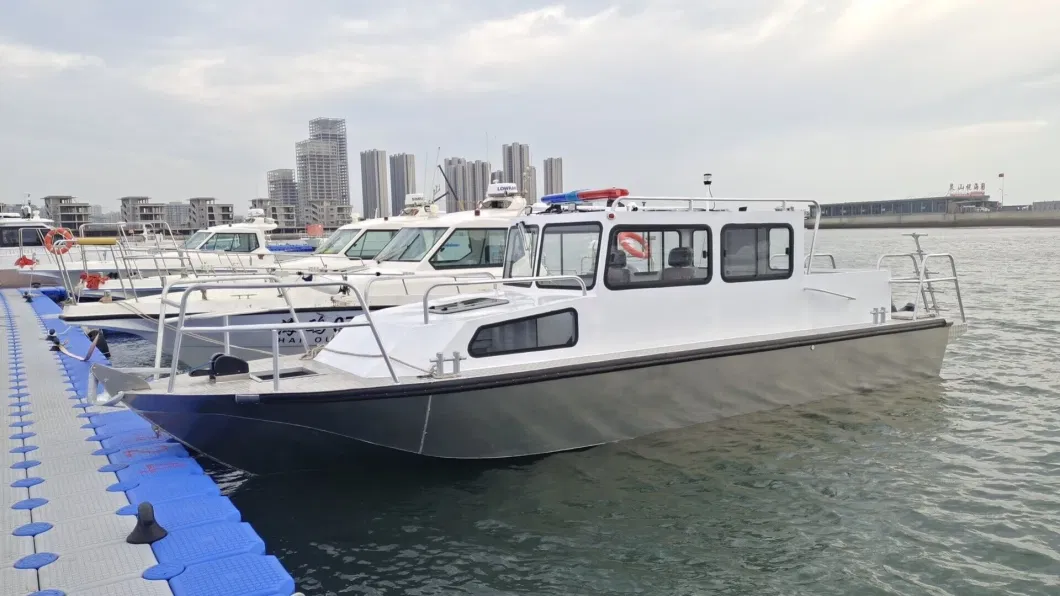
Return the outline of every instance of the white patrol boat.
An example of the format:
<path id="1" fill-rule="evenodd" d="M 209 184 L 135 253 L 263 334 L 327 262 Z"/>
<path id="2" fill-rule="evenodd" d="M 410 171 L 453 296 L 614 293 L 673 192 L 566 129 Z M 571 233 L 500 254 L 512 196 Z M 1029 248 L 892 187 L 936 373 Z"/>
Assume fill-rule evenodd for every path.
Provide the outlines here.
<path id="1" fill-rule="evenodd" d="M 456 459 L 514 458 L 591 447 L 739 415 L 937 377 L 949 341 L 967 326 L 953 259 L 949 254 L 903 254 L 916 266 L 914 277 L 894 278 L 884 265 L 893 255 L 885 255 L 875 270 L 814 269 L 817 225 L 806 249 L 801 210 L 758 208 L 764 200 L 629 196 L 621 189 L 548 196 L 509 228 L 503 278 L 489 292 L 441 296 L 440 290 L 482 285 L 482 281 L 434 281 L 414 303 L 365 314 L 332 327 L 344 327 L 332 341 L 314 353 L 253 361 L 218 354 L 204 370 L 179 375 L 176 368 L 140 371 L 169 377 L 148 382 L 135 374 L 96 365 L 92 377 L 103 382 L 100 402 L 120 401 L 185 444 L 233 467 L 259 473 L 337 465 L 345 468 L 386 455 Z M 316 323 L 275 323 L 268 325 L 215 327 L 211 332 L 296 332 Z M 938 283 L 954 284 L 954 317 L 945 316 L 931 288 Z M 912 305 L 898 309 L 892 304 L 893 287 L 914 288 Z M 366 308 L 363 291 L 348 285 L 350 297 Z M 744 204 L 739 210 L 712 210 L 707 204 Z"/>

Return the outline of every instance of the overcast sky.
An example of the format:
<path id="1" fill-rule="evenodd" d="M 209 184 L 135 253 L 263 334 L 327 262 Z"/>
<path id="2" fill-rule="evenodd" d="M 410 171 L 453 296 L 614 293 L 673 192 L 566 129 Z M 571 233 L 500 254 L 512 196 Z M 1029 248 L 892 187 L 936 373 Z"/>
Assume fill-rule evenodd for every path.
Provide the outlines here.
<path id="1" fill-rule="evenodd" d="M 829 201 L 903 197 L 946 192 L 949 183 L 984 182 L 998 198 L 998 173 L 1005 172 L 1007 203 L 1060 198 L 1060 0 L 573 0 L 549 3 L 532 0 L 168 0 L 1 0 L 0 13 L 0 202 L 65 193 L 114 209 L 123 195 L 149 195 L 160 202 L 212 195 L 244 212 L 248 199 L 265 194 L 265 170 L 293 166 L 295 142 L 307 136 L 307 121 L 320 115 L 348 120 L 352 193 L 357 205 L 360 194 L 358 151 L 369 148 L 417 154 L 417 169 L 434 168 L 436 154 L 499 161 L 501 143 L 527 142 L 540 172 L 544 157 L 564 157 L 566 187 L 624 186 L 639 194 L 700 194 L 702 172 L 713 172 L 716 195 L 805 197 Z"/>

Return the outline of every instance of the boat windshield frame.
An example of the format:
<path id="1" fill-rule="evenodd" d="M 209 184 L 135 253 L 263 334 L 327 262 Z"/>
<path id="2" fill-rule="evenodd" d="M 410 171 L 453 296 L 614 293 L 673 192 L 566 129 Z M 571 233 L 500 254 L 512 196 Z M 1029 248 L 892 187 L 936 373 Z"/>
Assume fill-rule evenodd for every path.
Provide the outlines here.
<path id="1" fill-rule="evenodd" d="M 420 262 L 434 254 L 432 250 L 446 234 L 451 227 L 420 227 L 405 227 L 398 231 L 387 245 L 378 252 L 374 260 L 378 262 Z M 408 254 L 416 240 L 424 240 L 424 245 L 414 257 Z M 431 232 L 436 234 L 427 245 L 426 240 Z"/>
<path id="2" fill-rule="evenodd" d="M 195 232 L 188 238 L 184 241 L 183 246 L 185 249 L 196 250 L 212 237 L 213 232 L 205 230 L 200 230 Z M 193 244 L 193 241 L 197 238 L 201 238 L 201 241 Z"/>
<path id="3" fill-rule="evenodd" d="M 340 228 L 325 240 L 316 250 L 316 254 L 331 255 L 336 255 L 343 252 L 350 244 L 358 239 L 366 230 L 365 228 L 348 228 L 344 229 Z M 352 235 L 346 235 L 352 231 Z M 342 240 L 341 244 L 338 240 Z"/>

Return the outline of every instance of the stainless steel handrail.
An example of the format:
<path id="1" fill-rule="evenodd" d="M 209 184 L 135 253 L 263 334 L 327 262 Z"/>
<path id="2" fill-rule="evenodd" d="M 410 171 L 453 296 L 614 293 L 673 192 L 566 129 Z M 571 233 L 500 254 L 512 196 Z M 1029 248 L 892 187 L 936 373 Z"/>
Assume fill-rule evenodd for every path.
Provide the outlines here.
<path id="1" fill-rule="evenodd" d="M 817 253 L 813 255 L 813 259 L 828 259 L 831 264 L 831 269 L 837 269 L 836 261 L 833 254 L 825 253 Z M 805 259 L 805 264 L 809 264 L 808 271 L 812 268 L 812 262 L 809 254 Z"/>
<path id="2" fill-rule="evenodd" d="M 916 321 L 919 307 L 919 294 L 924 291 L 925 283 L 929 286 L 936 282 L 940 282 L 953 281 L 955 288 L 955 293 L 962 321 L 963 322 L 967 321 L 959 284 L 954 257 L 948 253 L 935 253 L 925 255 L 921 262 L 918 284 L 920 291 L 914 299 L 914 306 L 913 317 Z M 936 259 L 947 259 L 950 265 L 952 274 L 950 277 L 928 277 L 927 261 L 932 258 Z M 937 304 L 935 305 L 936 315 L 938 310 Z"/>
<path id="3" fill-rule="evenodd" d="M 180 308 L 182 304 L 186 304 L 188 290 L 186 288 L 190 286 L 212 283 L 218 288 L 229 289 L 241 289 L 241 285 L 234 287 L 227 282 L 235 282 L 259 280 L 268 280 L 273 281 L 277 284 L 281 283 L 279 276 L 268 274 L 249 274 L 247 275 L 204 275 L 198 276 L 194 279 L 179 279 L 165 282 L 162 292 L 159 296 L 160 304 L 158 316 L 155 362 L 156 369 L 161 366 L 162 347 L 164 342 L 166 307 L 170 306 Z M 182 302 L 170 301 L 167 297 L 174 287 L 185 286 L 182 297 Z M 225 354 L 230 353 L 230 335 L 226 332 L 224 336 Z M 291 315 L 295 317 L 293 305 L 287 300 Z M 179 354 L 175 352 L 172 354 L 173 362 L 177 362 Z M 308 342 L 303 331 L 301 335 L 304 345 Z M 285 292 L 281 291 L 281 296 L 286 296 Z M 185 319 L 187 319 L 185 307 Z"/>
<path id="4" fill-rule="evenodd" d="M 406 295 L 410 295 L 408 286 L 406 282 L 411 279 L 417 280 L 432 279 L 452 279 L 455 281 L 460 278 L 475 278 L 480 275 L 491 280 L 497 279 L 496 276 L 488 272 L 482 272 L 478 274 L 473 273 L 448 275 L 441 274 L 423 275 L 416 274 L 402 275 L 390 275 L 374 276 L 365 284 L 364 291 L 365 300 L 368 301 L 371 287 L 374 283 L 384 281 L 401 281 L 404 290 Z"/>
<path id="5" fill-rule="evenodd" d="M 225 333 L 235 331 L 272 331 L 273 389 L 279 390 L 279 340 L 278 331 L 293 330 L 301 332 L 304 339 L 304 331 L 308 329 L 336 329 L 348 327 L 368 327 L 371 331 L 394 383 L 399 383 L 393 364 L 385 349 L 364 298 L 358 289 L 348 282 L 324 281 L 320 282 L 240 284 L 238 289 L 279 289 L 290 307 L 293 319 L 293 323 L 252 324 L 192 327 L 192 331 L 202 333 Z M 328 287 L 336 285 L 346 287 L 357 299 L 365 320 L 361 322 L 355 318 L 341 323 L 300 322 L 286 291 L 287 287 Z M 212 289 L 228 289 L 232 287 L 221 284 L 202 283 L 189 285 L 183 292 L 180 303 L 168 390 L 173 393 L 175 384 L 181 340 L 186 331 L 184 327 L 188 299 L 193 292 Z M 309 349 L 308 343 L 303 339 L 303 344 Z"/>
<path id="6" fill-rule="evenodd" d="M 503 278 L 487 281 L 473 280 L 475 281 L 447 282 L 434 284 L 425 291 L 422 302 L 424 319 L 424 324 L 429 324 L 429 306 L 428 301 L 430 293 L 436 288 L 445 287 L 455 287 L 469 285 L 491 285 L 495 290 L 499 284 L 518 283 L 529 283 L 545 281 L 570 280 L 576 280 L 581 287 L 582 295 L 587 295 L 587 287 L 584 280 L 581 276 L 575 275 L 559 275 L 555 276 L 542 276 L 511 278 Z"/>
<path id="7" fill-rule="evenodd" d="M 802 289 L 805 291 L 810 291 L 817 292 L 850 300 L 855 300 L 856 298 L 852 296 L 828 290 L 818 288 L 810 287 L 803 287 Z"/>
<path id="8" fill-rule="evenodd" d="M 890 284 L 903 283 L 917 283 L 920 277 L 921 263 L 916 253 L 888 253 L 880 256 L 877 261 L 877 270 L 884 269 L 883 264 L 885 260 L 909 258 L 912 263 L 915 277 L 906 279 L 904 278 L 891 278 Z M 926 306 L 928 299 L 923 287 L 918 287 Z"/>

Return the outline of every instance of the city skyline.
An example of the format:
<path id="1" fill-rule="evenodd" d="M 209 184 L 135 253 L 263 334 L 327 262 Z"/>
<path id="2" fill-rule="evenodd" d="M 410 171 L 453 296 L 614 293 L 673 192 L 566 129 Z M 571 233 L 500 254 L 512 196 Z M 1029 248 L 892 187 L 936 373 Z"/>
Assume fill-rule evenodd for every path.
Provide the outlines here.
<path id="1" fill-rule="evenodd" d="M 1060 72 L 1054 60 L 1060 44 L 1050 24 L 1060 21 L 1060 4 L 1048 0 L 902 3 L 841 0 L 756 0 L 707 4 L 687 0 L 604 3 L 573 0 L 545 5 L 483 2 L 369 5 L 328 1 L 320 19 L 308 19 L 300 3 L 274 0 L 265 8 L 245 3 L 203 3 L 186 0 L 114 11 L 102 0 L 83 0 L 75 11 L 59 2 L 8 2 L 0 6 L 0 102 L 6 121 L 0 136 L 0 202 L 68 193 L 113 210 L 121 196 L 146 195 L 163 202 L 207 194 L 242 206 L 248 198 L 267 196 L 263 171 L 293 167 L 291 143 L 307 138 L 306 121 L 319 115 L 345 118 L 349 153 L 372 147 L 416 154 L 419 189 L 437 154 L 487 161 L 501 170 L 500 144 L 516 139 L 533 147 L 535 167 L 543 174 L 542 157 L 561 155 L 567 161 L 566 188 L 623 186 L 637 193 L 687 195 L 702 192 L 701 173 L 715 173 L 714 193 L 754 197 L 802 196 L 828 202 L 922 196 L 945 191 L 950 181 L 986 179 L 1004 170 L 1006 204 L 1056 199 L 1050 157 L 1060 152 Z M 356 160 L 349 163 L 350 200 L 360 200 Z M 598 44 L 603 36 L 625 39 L 618 51 Z"/>

